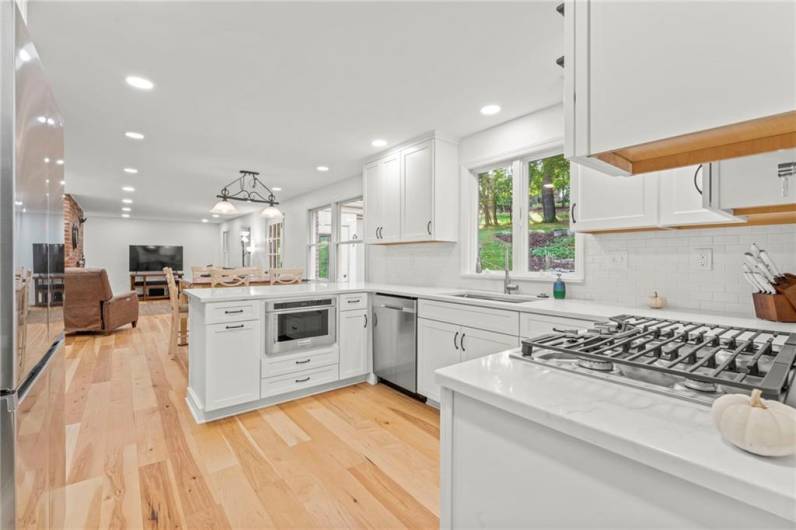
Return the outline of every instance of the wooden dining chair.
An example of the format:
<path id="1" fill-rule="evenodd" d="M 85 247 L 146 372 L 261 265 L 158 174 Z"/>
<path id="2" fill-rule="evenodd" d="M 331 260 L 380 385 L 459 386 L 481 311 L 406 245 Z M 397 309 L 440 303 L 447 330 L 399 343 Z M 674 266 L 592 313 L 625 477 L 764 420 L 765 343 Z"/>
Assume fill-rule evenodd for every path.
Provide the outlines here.
<path id="1" fill-rule="evenodd" d="M 291 269 L 283 268 L 274 268 L 269 270 L 269 276 L 271 285 L 284 285 L 301 283 L 304 273 L 304 269 L 298 268 Z"/>
<path id="2" fill-rule="evenodd" d="M 171 318 L 171 326 L 169 344 L 169 353 L 172 358 L 176 358 L 179 346 L 184 346 L 188 344 L 188 305 L 179 291 L 172 268 L 166 267 L 162 270 L 166 276 L 168 287 Z"/>
<path id="3" fill-rule="evenodd" d="M 251 274 L 251 272 L 245 268 L 233 269 L 221 269 L 215 268 L 210 270 L 212 288 L 221 287 L 228 287 L 249 286 Z"/>

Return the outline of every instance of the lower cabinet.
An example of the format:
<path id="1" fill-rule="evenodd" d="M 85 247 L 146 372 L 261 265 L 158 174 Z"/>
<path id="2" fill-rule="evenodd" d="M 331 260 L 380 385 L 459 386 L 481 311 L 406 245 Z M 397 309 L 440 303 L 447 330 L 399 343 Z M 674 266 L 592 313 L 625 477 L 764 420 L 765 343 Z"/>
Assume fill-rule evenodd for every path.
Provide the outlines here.
<path id="1" fill-rule="evenodd" d="M 368 355 L 369 317 L 368 309 L 346 310 L 339 312 L 339 379 L 344 379 L 365 374 L 369 371 Z"/>
<path id="2" fill-rule="evenodd" d="M 205 410 L 214 410 L 260 399 L 260 366 L 261 324 L 259 320 L 211 324 L 206 326 L 206 351 L 209 352 L 206 363 L 207 383 Z"/>
<path id="3" fill-rule="evenodd" d="M 518 340 L 516 336 L 482 330 L 423 318 L 418 318 L 418 393 L 438 403 L 440 399 L 440 387 L 434 382 L 434 370 L 494 353 L 519 346 Z"/>

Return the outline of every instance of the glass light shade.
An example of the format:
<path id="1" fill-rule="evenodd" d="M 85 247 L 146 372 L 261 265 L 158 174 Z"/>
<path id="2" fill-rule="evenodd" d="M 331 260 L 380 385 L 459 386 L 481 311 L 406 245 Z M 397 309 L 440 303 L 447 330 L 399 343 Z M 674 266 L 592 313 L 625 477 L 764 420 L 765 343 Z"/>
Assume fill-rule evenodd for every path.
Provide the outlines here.
<path id="1" fill-rule="evenodd" d="M 261 211 L 261 216 L 266 218 L 273 219 L 281 218 L 283 214 L 279 209 L 274 206 L 268 206 Z"/>
<path id="2" fill-rule="evenodd" d="M 224 215 L 230 215 L 237 214 L 238 210 L 233 204 L 226 200 L 222 199 L 216 203 L 214 207 L 210 211 L 210 213 Z"/>

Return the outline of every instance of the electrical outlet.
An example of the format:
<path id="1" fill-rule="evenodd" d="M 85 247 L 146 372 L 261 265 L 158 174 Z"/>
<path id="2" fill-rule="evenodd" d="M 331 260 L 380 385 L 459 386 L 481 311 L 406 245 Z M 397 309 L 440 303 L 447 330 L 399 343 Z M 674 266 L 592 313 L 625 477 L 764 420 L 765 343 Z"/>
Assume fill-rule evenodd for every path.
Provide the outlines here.
<path id="1" fill-rule="evenodd" d="M 696 248 L 692 250 L 692 266 L 694 270 L 709 271 L 713 269 L 713 253 L 711 248 Z"/>
<path id="2" fill-rule="evenodd" d="M 628 251 L 618 251 L 616 252 L 612 252 L 607 255 L 608 261 L 608 265 L 610 269 L 619 270 L 627 270 L 628 266 Z"/>

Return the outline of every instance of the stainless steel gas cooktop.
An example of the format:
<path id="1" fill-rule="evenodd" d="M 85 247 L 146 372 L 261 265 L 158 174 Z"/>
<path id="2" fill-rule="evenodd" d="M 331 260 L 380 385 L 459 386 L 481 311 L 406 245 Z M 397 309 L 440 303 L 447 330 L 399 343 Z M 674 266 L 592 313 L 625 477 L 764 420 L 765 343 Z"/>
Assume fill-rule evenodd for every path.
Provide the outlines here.
<path id="1" fill-rule="evenodd" d="M 796 334 L 628 315 L 621 315 L 596 324 L 589 330 L 563 330 L 522 341 L 521 353 L 511 353 L 513 357 L 543 365 L 613 381 L 710 405 L 719 396 L 726 393 L 749 393 L 756 388 L 761 390 L 764 397 L 792 404 L 796 403 L 796 391 L 790 392 L 796 372 Z"/>

